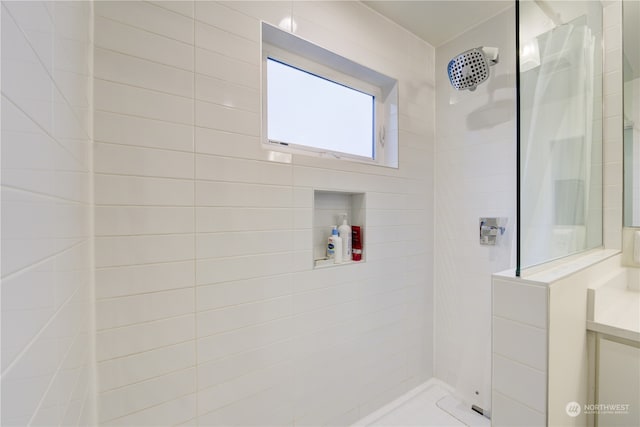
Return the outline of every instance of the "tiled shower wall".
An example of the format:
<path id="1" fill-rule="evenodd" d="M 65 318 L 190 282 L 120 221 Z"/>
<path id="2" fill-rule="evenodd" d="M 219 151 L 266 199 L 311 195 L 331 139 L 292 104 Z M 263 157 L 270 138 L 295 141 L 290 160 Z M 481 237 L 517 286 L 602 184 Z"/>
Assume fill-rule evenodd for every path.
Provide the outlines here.
<path id="1" fill-rule="evenodd" d="M 455 387 L 456 393 L 466 401 L 489 411 L 491 404 L 491 274 L 515 266 L 516 161 L 515 80 L 514 10 L 511 6 L 504 12 L 473 28 L 437 49 L 436 56 L 437 115 L 436 146 L 436 181 L 435 264 L 435 376 Z M 498 47 L 500 52 L 499 63 L 491 68 L 491 78 L 474 91 L 457 92 L 450 86 L 446 72 L 448 61 L 460 53 L 477 46 Z M 495 246 L 480 246 L 479 241 L 479 217 L 506 217 L 506 231 Z"/>
<path id="2" fill-rule="evenodd" d="M 1 425 L 6 426 L 47 425 L 94 425 L 94 378 L 92 269 L 91 154 L 91 39 L 92 5 L 87 2 L 3 2 L 1 11 L 2 161 L 2 268 Z"/>
<path id="3" fill-rule="evenodd" d="M 603 185 L 603 244 L 606 249 L 622 249 L 623 193 L 623 119 L 622 104 L 623 92 L 622 47 L 622 2 L 618 0 L 604 2 L 603 15 L 603 30 L 604 56 L 603 79 Z"/>
<path id="4" fill-rule="evenodd" d="M 340 425 L 350 423 L 432 376 L 432 312 L 434 97 L 434 49 L 357 2 L 95 2 L 95 188 L 97 349 L 100 423 L 105 425 L 184 424 Z M 289 163 L 269 162 L 269 152 L 260 147 L 260 19 L 276 25 L 293 16 L 295 34 L 400 80 L 400 169 L 395 169 L 294 155 Z M 312 206 L 314 189 L 366 192 L 365 263 L 317 270 L 312 265 Z"/>

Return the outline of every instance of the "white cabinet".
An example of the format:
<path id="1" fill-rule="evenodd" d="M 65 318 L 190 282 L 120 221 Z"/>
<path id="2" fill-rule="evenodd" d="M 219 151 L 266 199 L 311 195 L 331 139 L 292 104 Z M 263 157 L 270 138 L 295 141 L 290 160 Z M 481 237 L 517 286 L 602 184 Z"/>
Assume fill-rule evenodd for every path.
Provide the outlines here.
<path id="1" fill-rule="evenodd" d="M 604 427 L 625 426 L 640 427 L 640 348 L 637 343 L 609 339 L 605 336 L 599 335 L 598 342 L 598 354 L 596 404 L 593 408 L 596 419 L 596 426 Z"/>

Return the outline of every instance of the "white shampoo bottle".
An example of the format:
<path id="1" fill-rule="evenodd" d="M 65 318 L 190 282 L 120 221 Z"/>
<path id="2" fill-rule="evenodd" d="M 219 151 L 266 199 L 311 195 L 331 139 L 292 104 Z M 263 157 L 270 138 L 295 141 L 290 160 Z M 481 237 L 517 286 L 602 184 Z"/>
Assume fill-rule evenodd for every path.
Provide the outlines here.
<path id="1" fill-rule="evenodd" d="M 342 213 L 343 221 L 339 228 L 339 235 L 342 239 L 342 256 L 343 262 L 348 262 L 352 260 L 352 231 L 350 227 L 347 222 L 347 213 Z"/>

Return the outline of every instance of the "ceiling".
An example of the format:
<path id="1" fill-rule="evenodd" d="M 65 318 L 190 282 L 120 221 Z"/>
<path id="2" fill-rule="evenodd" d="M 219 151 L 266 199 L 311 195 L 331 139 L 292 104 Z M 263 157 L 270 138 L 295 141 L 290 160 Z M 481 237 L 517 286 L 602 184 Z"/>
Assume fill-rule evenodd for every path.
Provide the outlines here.
<path id="1" fill-rule="evenodd" d="M 439 46 L 503 11 L 508 8 L 513 6 L 513 0 L 473 1 L 451 0 L 445 1 L 441 0 L 437 1 L 428 0 L 420 1 L 363 1 L 363 3 L 400 25 L 435 47 Z"/>
<path id="2" fill-rule="evenodd" d="M 438 47 L 460 35 L 470 29 L 514 5 L 513 0 L 415 0 L 411 1 L 393 0 L 371 0 L 363 3 L 413 33 L 433 46 Z M 626 60 L 632 71 L 628 78 L 636 78 L 640 76 L 640 50 L 636 44 L 630 41 L 640 40 L 640 1 L 623 1 L 624 13 L 624 50 Z"/>

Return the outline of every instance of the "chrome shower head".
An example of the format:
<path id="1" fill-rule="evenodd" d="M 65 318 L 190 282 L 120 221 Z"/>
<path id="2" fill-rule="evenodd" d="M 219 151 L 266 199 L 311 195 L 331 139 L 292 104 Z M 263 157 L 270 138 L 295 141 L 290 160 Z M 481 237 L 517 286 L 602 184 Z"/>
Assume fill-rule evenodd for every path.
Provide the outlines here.
<path id="1" fill-rule="evenodd" d="M 487 80 L 490 74 L 489 67 L 498 62 L 498 48 L 491 48 L 480 47 L 468 50 L 454 57 L 448 64 L 447 69 L 450 82 L 453 87 L 458 90 L 462 90 L 467 89 L 471 91 L 475 90 L 477 86 Z"/>

